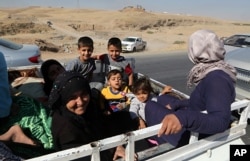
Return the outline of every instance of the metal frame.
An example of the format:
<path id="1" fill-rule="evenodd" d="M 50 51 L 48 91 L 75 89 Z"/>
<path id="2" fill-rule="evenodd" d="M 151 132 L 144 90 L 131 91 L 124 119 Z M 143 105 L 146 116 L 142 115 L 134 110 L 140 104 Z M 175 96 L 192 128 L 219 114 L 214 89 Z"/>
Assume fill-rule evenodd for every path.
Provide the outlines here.
<path id="1" fill-rule="evenodd" d="M 231 110 L 237 110 L 241 109 L 242 111 L 239 121 L 236 123 L 229 129 L 224 132 L 216 134 L 201 140 L 198 140 L 198 133 L 193 133 L 189 140 L 189 144 L 174 150 L 174 147 L 168 143 L 151 148 L 138 152 L 138 159 L 141 160 L 159 161 L 168 160 L 168 161 L 175 160 L 177 161 L 182 160 L 213 160 L 214 158 L 218 159 L 216 155 L 216 151 L 221 152 L 217 149 L 226 147 L 228 149 L 229 143 L 244 144 L 241 140 L 240 137 L 246 134 L 247 118 L 250 111 L 250 100 L 241 100 L 234 102 L 231 106 Z M 143 129 L 138 130 L 108 138 L 77 147 L 61 151 L 38 157 L 26 160 L 29 161 L 65 161 L 72 160 L 86 156 L 91 156 L 91 161 L 100 161 L 100 151 L 106 150 L 115 147 L 119 145 L 126 145 L 126 161 L 133 161 L 135 152 L 135 142 L 149 137 L 157 134 L 162 124 L 159 124 L 154 126 Z M 151 82 L 156 86 L 160 88 L 164 87 L 165 85 L 151 78 Z M 175 90 L 173 91 L 186 98 L 190 97 L 189 96 L 179 91 Z M 227 154 L 223 156 L 228 160 L 230 154 Z M 143 74 L 138 73 L 138 76 L 143 76 Z M 223 159 L 219 156 L 220 160 Z M 33 66 L 31 69 L 35 67 Z"/>
<path id="2" fill-rule="evenodd" d="M 173 150 L 174 147 L 170 145 L 166 146 L 165 144 L 166 149 L 162 150 L 160 146 L 149 149 L 138 153 L 139 160 L 144 160 L 148 158 L 151 161 L 156 161 L 169 160 L 167 161 L 176 160 L 186 160 L 186 159 L 199 156 L 200 154 L 227 143 L 239 138 L 246 133 L 245 129 L 247 125 L 247 115 L 250 110 L 250 101 L 246 100 L 242 100 L 232 104 L 232 110 L 236 110 L 242 108 L 244 108 L 243 112 L 240 118 L 239 122 L 229 129 L 224 132 L 216 134 L 204 139 L 200 140 L 197 139 L 191 143 L 185 146 Z M 159 124 L 154 126 L 130 132 L 131 133 L 123 134 L 101 140 L 85 145 L 78 147 L 69 149 L 35 158 L 26 161 L 62 161 L 71 160 L 91 155 L 92 157 L 91 161 L 100 161 L 100 151 L 101 151 L 115 147 L 119 145 L 126 145 L 126 160 L 130 161 L 134 160 L 135 148 L 135 142 L 151 136 L 156 135 L 158 131 L 162 124 Z M 158 154 L 165 151 L 170 151 L 159 155 Z"/>

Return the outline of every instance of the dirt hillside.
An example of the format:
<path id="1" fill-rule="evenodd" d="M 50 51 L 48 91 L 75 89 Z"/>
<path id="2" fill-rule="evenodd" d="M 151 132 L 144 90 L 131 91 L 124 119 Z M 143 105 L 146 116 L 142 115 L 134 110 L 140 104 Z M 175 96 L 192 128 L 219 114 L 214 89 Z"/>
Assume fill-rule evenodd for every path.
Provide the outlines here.
<path id="1" fill-rule="evenodd" d="M 106 52 L 106 44 L 109 38 L 115 36 L 121 39 L 127 36 L 140 36 L 147 42 L 148 46 L 145 52 L 149 53 L 164 52 L 175 50 L 186 50 L 187 41 L 190 34 L 199 29 L 209 29 L 214 31 L 221 37 L 226 37 L 236 33 L 249 33 L 250 29 L 250 24 L 245 23 L 225 21 L 203 17 L 199 17 L 179 15 L 174 15 L 163 13 L 157 13 L 149 12 L 145 9 L 141 7 L 126 7 L 120 10 L 114 11 L 101 10 L 79 9 L 53 8 L 44 8 L 35 6 L 21 9 L 1 9 L 0 14 L 1 23 L 0 24 L 0 36 L 21 43 L 37 43 L 40 47 L 43 59 L 54 58 L 59 58 L 74 57 L 77 55 L 76 48 L 77 39 L 82 36 L 90 36 L 95 41 L 95 49 L 94 54 Z"/>

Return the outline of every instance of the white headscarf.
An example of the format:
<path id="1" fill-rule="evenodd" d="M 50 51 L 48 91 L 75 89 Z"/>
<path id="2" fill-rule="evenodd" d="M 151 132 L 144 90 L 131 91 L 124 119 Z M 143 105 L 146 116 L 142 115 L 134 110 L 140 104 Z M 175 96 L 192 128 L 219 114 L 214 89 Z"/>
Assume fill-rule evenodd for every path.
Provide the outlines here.
<path id="1" fill-rule="evenodd" d="M 236 71 L 234 67 L 224 62 L 224 56 L 226 52 L 224 48 L 224 45 L 215 33 L 209 30 L 198 30 L 191 35 L 189 39 L 188 54 L 189 58 L 195 65 L 191 70 L 189 73 L 188 77 L 188 81 L 187 83 L 189 87 L 193 84 L 197 85 L 209 72 L 216 70 L 222 70 L 228 74 L 233 80 L 235 83 L 236 79 Z"/>

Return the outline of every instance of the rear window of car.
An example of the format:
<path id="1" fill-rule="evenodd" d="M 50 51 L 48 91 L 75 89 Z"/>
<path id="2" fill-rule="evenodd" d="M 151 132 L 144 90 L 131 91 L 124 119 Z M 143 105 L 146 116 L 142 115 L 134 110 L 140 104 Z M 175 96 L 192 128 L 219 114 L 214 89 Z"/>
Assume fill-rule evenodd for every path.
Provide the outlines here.
<path id="1" fill-rule="evenodd" d="M 248 41 L 250 37 L 250 36 L 246 35 L 234 35 L 224 40 L 224 44 L 227 45 L 235 46 L 239 46 L 239 47 L 243 45 L 249 45 Z"/>
<path id="2" fill-rule="evenodd" d="M 0 38 L 0 45 L 10 49 L 17 50 L 21 49 L 23 46 L 22 44 L 15 43 L 11 41 L 3 39 Z"/>
<path id="3" fill-rule="evenodd" d="M 122 41 L 134 42 L 135 40 L 135 38 L 126 38 Z"/>

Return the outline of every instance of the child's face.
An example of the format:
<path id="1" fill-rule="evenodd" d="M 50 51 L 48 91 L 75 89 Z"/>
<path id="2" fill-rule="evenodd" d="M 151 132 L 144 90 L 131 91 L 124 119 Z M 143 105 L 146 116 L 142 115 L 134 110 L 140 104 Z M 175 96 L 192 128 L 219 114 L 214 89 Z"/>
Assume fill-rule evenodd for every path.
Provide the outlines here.
<path id="1" fill-rule="evenodd" d="M 121 50 L 122 49 L 115 47 L 117 46 L 111 45 L 109 45 L 108 50 L 108 52 L 112 59 L 115 59 L 120 56 Z"/>
<path id="2" fill-rule="evenodd" d="M 77 115 L 81 115 L 85 113 L 87 109 L 90 99 L 90 95 L 88 93 L 81 91 L 77 92 L 75 92 L 71 97 L 69 101 L 67 102 L 66 107 L 68 110 L 76 114 Z"/>
<path id="3" fill-rule="evenodd" d="M 114 75 L 113 75 L 109 78 L 108 83 L 111 87 L 111 88 L 115 90 L 119 90 L 121 88 L 122 84 L 122 76 L 118 73 Z"/>
<path id="4" fill-rule="evenodd" d="M 141 90 L 140 90 L 136 93 L 135 94 L 135 95 L 140 102 L 144 103 L 148 100 L 149 96 L 149 92 Z"/>
<path id="5" fill-rule="evenodd" d="M 84 46 L 79 48 L 78 47 L 78 51 L 80 55 L 80 59 L 81 61 L 85 61 L 89 59 L 91 56 L 93 52 L 93 48 L 92 47 Z"/>

